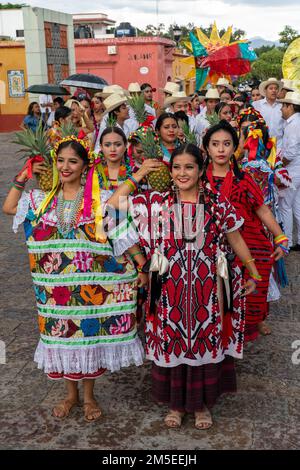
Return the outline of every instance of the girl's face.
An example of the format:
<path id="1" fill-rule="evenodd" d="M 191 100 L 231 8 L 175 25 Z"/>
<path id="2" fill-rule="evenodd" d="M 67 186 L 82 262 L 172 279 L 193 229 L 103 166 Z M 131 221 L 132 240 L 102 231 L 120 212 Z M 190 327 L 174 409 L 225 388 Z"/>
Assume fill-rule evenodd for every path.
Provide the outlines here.
<path id="1" fill-rule="evenodd" d="M 252 101 L 256 101 L 262 99 L 262 95 L 260 93 L 258 89 L 253 89 L 251 93 L 251 95 Z"/>
<path id="2" fill-rule="evenodd" d="M 191 106 L 193 110 L 198 110 L 200 106 L 200 102 L 199 97 L 195 97 L 191 102 Z"/>
<path id="3" fill-rule="evenodd" d="M 158 132 L 160 136 L 163 143 L 170 144 L 174 144 L 178 136 L 178 130 L 179 130 L 177 122 L 172 118 L 166 118 L 163 122 Z"/>
<path id="4" fill-rule="evenodd" d="M 219 116 L 221 120 L 225 120 L 229 122 L 232 120 L 233 116 L 233 114 L 230 106 L 228 105 L 227 105 L 223 107 L 219 113 Z"/>
<path id="5" fill-rule="evenodd" d="M 101 145 L 101 149 L 105 158 L 107 161 L 116 163 L 121 161 L 124 155 L 126 150 L 126 146 L 122 138 L 119 134 L 113 132 L 105 135 L 102 140 Z"/>
<path id="6" fill-rule="evenodd" d="M 81 176 L 86 167 L 86 165 L 83 161 L 71 147 L 64 147 L 59 153 L 57 159 L 57 168 L 59 175 L 61 183 L 73 183 L 71 184 L 78 183 L 80 186 L 81 180 Z"/>
<path id="7" fill-rule="evenodd" d="M 225 92 L 223 92 L 220 97 L 222 102 L 226 102 L 227 103 L 231 101 L 231 95 L 229 93 Z"/>
<path id="8" fill-rule="evenodd" d="M 199 169 L 199 167 L 195 160 L 194 156 L 187 153 L 182 153 L 184 154 L 178 155 L 174 158 L 172 167 L 171 172 L 172 178 L 177 187 L 182 191 L 187 191 L 192 190 L 197 188 L 199 179 L 202 173 Z"/>
<path id="9" fill-rule="evenodd" d="M 132 154 L 133 158 L 138 164 L 142 164 L 144 160 L 144 151 L 141 143 L 134 143 L 132 147 Z"/>
<path id="10" fill-rule="evenodd" d="M 79 107 L 77 103 L 72 103 L 71 108 L 71 119 L 74 124 L 80 124 L 81 122 L 80 108 Z"/>
<path id="11" fill-rule="evenodd" d="M 151 88 L 148 87 L 143 90 L 144 98 L 146 102 L 151 102 L 153 97 L 152 88 Z"/>
<path id="12" fill-rule="evenodd" d="M 93 110 L 97 113 L 102 112 L 104 111 L 104 107 L 102 101 L 100 97 L 93 97 L 92 102 L 92 106 Z"/>
<path id="13" fill-rule="evenodd" d="M 37 103 L 35 103 L 32 108 L 33 114 L 39 115 L 41 113 L 39 104 Z"/>
<path id="14" fill-rule="evenodd" d="M 88 115 L 90 116 L 91 112 L 91 107 L 89 101 L 83 100 L 80 102 L 81 104 L 84 108 Z"/>
<path id="15" fill-rule="evenodd" d="M 208 154 L 212 160 L 213 164 L 220 166 L 227 166 L 231 157 L 234 152 L 234 147 L 233 140 L 231 134 L 224 130 L 220 130 L 212 134 L 209 142 L 208 149 Z"/>

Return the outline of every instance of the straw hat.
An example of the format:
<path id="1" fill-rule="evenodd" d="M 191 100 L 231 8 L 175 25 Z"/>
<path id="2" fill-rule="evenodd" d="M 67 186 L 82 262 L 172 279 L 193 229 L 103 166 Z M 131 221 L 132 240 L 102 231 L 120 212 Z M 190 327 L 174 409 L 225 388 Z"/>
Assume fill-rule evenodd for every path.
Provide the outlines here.
<path id="1" fill-rule="evenodd" d="M 190 99 L 190 97 L 186 95 L 187 94 L 183 91 L 178 91 L 174 93 L 171 96 L 166 98 L 164 102 L 164 108 L 169 106 L 177 102 L 178 101 L 189 101 Z"/>
<path id="2" fill-rule="evenodd" d="M 300 93 L 295 91 L 289 91 L 288 93 L 287 91 L 285 98 L 281 99 L 277 100 L 282 103 L 286 103 L 300 106 Z"/>
<path id="3" fill-rule="evenodd" d="M 280 89 L 281 91 L 283 85 L 281 81 L 276 79 L 277 78 L 272 77 L 265 81 L 261 82 L 261 83 L 259 86 L 259 91 L 262 96 L 265 96 L 265 92 L 267 87 L 272 84 L 276 84 L 278 87 L 280 92 Z"/>
<path id="4" fill-rule="evenodd" d="M 128 88 L 128 92 L 133 93 L 140 93 L 141 91 L 141 89 L 139 83 L 135 82 L 133 82 L 129 84 Z"/>
<path id="5" fill-rule="evenodd" d="M 165 93 L 173 94 L 180 91 L 180 85 L 176 83 L 172 82 L 167 82 L 164 88 L 160 89 L 160 91 L 163 91 Z"/>
<path id="6" fill-rule="evenodd" d="M 124 96 L 129 94 L 129 92 L 128 91 L 123 89 L 120 85 L 114 84 L 113 85 L 109 85 L 104 87 L 102 91 L 102 92 L 99 93 L 99 96 L 106 98 L 111 95 L 116 93 Z"/>
<path id="7" fill-rule="evenodd" d="M 103 102 L 103 103 L 105 107 L 105 111 L 103 114 L 103 116 L 107 114 L 117 108 L 124 103 L 128 102 L 127 101 L 127 98 L 116 93 L 114 93 L 107 97 Z"/>
<path id="8" fill-rule="evenodd" d="M 293 80 L 285 79 L 281 79 L 281 81 L 283 85 L 282 84 L 282 89 L 284 89 L 291 92 L 295 91 L 295 86 Z"/>
<path id="9" fill-rule="evenodd" d="M 216 85 L 217 86 L 223 86 L 227 87 L 230 86 L 230 82 L 228 81 L 229 80 L 223 77 L 220 77 L 217 82 Z"/>
<path id="10" fill-rule="evenodd" d="M 218 90 L 215 88 L 210 88 L 206 93 L 204 99 L 205 100 L 211 99 L 215 99 L 220 100 L 220 98 Z"/>

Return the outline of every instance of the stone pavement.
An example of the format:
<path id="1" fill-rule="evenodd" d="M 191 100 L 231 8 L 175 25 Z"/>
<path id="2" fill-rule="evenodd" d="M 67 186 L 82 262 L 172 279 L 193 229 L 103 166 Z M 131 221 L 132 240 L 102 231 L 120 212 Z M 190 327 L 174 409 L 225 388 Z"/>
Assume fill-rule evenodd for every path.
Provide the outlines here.
<path id="1" fill-rule="evenodd" d="M 291 253 L 287 263 L 290 285 L 284 290 L 281 300 L 272 305 L 269 323 L 272 328 L 272 335 L 260 338 L 253 344 L 247 346 L 243 360 L 238 362 L 238 394 L 221 397 L 213 412 L 214 426 L 205 432 L 194 429 L 192 416 L 187 416 L 180 431 L 165 429 L 162 418 L 167 410 L 151 403 L 149 363 L 140 368 L 132 367 L 113 374 L 107 373 L 96 382 L 95 392 L 103 410 L 103 419 L 92 424 L 84 422 L 81 408 L 75 409 L 67 419 L 58 421 L 51 417 L 51 407 L 64 393 L 63 383 L 48 380 L 42 372 L 36 368 L 33 357 L 38 338 L 35 303 L 22 230 L 16 236 L 11 230 L 11 218 L 1 214 L 0 249 L 1 282 L 0 339 L 6 344 L 6 364 L 0 364 L 0 449 L 143 449 L 147 450 L 246 449 L 298 449 L 300 439 L 300 406 L 299 389 L 300 365 L 292 364 L 292 343 L 298 339 L 300 348 L 300 253 Z M 0 134 L 1 204 L 8 189 L 8 181 L 15 175 L 22 164 L 15 153 L 17 147 L 10 143 L 13 134 Z"/>

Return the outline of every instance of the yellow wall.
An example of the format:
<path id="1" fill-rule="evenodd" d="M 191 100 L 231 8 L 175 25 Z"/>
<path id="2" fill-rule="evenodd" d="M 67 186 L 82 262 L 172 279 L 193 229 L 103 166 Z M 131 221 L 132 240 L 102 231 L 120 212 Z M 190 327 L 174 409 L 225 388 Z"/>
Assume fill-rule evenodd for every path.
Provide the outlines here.
<path id="1" fill-rule="evenodd" d="M 27 86 L 27 73 L 26 64 L 25 47 L 23 42 L 1 41 L 0 44 L 0 81 L 5 84 L 5 101 L 3 105 L 3 98 L 1 95 L 0 106 L 0 115 L 9 115 L 13 114 L 15 115 L 26 114 L 29 103 L 27 92 L 23 97 L 9 97 L 8 78 L 7 72 L 11 70 L 24 70 L 24 75 L 25 89 Z"/>
<path id="2" fill-rule="evenodd" d="M 186 79 L 186 77 L 193 68 L 193 66 L 182 62 L 182 59 L 187 58 L 189 55 L 181 53 L 182 52 L 177 50 L 173 54 L 174 59 L 172 65 L 172 79 L 178 81 L 176 80 L 181 80 L 182 85 L 184 90 L 188 95 L 194 93 L 195 87 L 195 79 Z"/>

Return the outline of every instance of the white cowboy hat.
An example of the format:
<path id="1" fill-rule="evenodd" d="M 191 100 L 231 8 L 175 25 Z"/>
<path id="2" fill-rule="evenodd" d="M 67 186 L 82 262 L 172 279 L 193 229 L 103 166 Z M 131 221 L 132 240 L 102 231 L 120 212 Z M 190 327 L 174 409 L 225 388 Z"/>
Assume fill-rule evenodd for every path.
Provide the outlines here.
<path id="1" fill-rule="evenodd" d="M 104 87 L 102 91 L 102 92 L 99 93 L 99 96 L 106 98 L 113 94 L 118 94 L 122 96 L 128 95 L 129 93 L 128 91 L 123 89 L 120 85 L 114 84 L 113 85 L 109 85 Z"/>
<path id="2" fill-rule="evenodd" d="M 220 100 L 220 98 L 218 90 L 215 88 L 210 88 L 206 93 L 204 99 L 204 100 L 211 99 L 215 99 Z"/>
<path id="3" fill-rule="evenodd" d="M 133 93 L 140 93 L 141 91 L 141 89 L 139 83 L 135 82 L 133 82 L 129 84 L 128 88 L 128 92 Z"/>
<path id="4" fill-rule="evenodd" d="M 178 92 L 179 92 L 180 86 L 179 84 L 172 82 L 167 82 L 164 88 L 160 88 L 160 91 L 163 91 L 165 93 L 172 94 Z"/>
<path id="5" fill-rule="evenodd" d="M 169 106 L 179 101 L 189 101 L 190 99 L 190 97 L 186 95 L 187 94 L 183 91 L 178 91 L 174 93 L 171 96 L 166 98 L 164 102 L 164 108 Z"/>
<path id="6" fill-rule="evenodd" d="M 287 91 L 285 98 L 278 100 L 279 102 L 284 103 L 296 105 L 300 106 L 300 92 L 292 91 L 288 92 Z"/>
<path id="7" fill-rule="evenodd" d="M 229 84 L 230 86 L 230 83 L 226 78 L 222 77 L 220 77 L 217 82 L 216 85 L 217 86 L 223 86 L 228 87 Z"/>
<path id="8" fill-rule="evenodd" d="M 278 86 L 278 90 L 279 92 L 282 88 L 282 82 L 273 77 L 272 77 L 267 80 L 262 82 L 261 83 L 259 86 L 259 91 L 262 96 L 265 96 L 265 91 L 268 86 L 272 84 L 276 84 Z"/>
<path id="9" fill-rule="evenodd" d="M 107 114 L 117 108 L 121 105 L 127 102 L 127 98 L 116 93 L 114 93 L 107 97 L 103 102 L 103 103 L 105 107 L 105 111 L 102 116 L 106 115 Z"/>
<path id="10" fill-rule="evenodd" d="M 282 85 L 282 89 L 284 89 L 291 92 L 295 91 L 295 86 L 293 80 L 285 79 L 281 79 Z"/>

